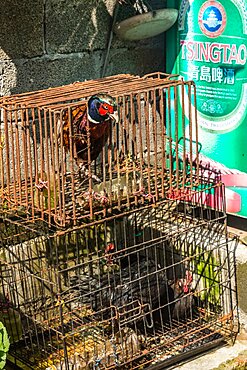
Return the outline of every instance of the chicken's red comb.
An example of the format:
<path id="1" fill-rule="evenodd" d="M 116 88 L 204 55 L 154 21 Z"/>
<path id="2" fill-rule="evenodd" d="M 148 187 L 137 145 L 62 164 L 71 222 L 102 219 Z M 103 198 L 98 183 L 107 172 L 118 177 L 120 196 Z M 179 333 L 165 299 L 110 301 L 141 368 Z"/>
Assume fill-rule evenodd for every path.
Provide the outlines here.
<path id="1" fill-rule="evenodd" d="M 111 252 L 115 250 L 115 246 L 114 243 L 110 243 L 106 246 L 105 251 L 105 253 L 107 253 Z"/>

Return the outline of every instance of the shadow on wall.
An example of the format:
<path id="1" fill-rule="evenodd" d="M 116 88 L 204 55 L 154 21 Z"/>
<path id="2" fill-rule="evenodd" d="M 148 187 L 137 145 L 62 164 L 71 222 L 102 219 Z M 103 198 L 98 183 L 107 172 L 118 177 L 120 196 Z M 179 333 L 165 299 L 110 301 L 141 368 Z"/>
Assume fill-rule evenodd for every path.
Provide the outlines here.
<path id="1" fill-rule="evenodd" d="M 99 78 L 104 61 L 112 20 L 112 14 L 117 0 L 37 0 L 33 2 L 26 0 L 1 0 L 0 25 L 0 94 L 4 95 L 17 93 L 57 86 L 87 79 Z M 110 54 L 109 63 L 106 73 L 107 75 L 121 73 L 143 74 L 163 69 L 164 64 L 163 36 L 135 43 L 124 43 L 114 38 Z M 124 10 L 128 13 L 128 6 L 122 6 L 119 15 L 123 19 Z"/>
<path id="2" fill-rule="evenodd" d="M 1 95 L 26 91 L 69 83 L 87 78 L 99 77 L 102 55 L 106 46 L 111 19 L 112 6 L 107 7 L 102 0 L 98 1 L 94 0 L 37 0 L 33 2 L 26 0 L 1 0 L 0 25 L 0 62 L 1 84 Z"/>

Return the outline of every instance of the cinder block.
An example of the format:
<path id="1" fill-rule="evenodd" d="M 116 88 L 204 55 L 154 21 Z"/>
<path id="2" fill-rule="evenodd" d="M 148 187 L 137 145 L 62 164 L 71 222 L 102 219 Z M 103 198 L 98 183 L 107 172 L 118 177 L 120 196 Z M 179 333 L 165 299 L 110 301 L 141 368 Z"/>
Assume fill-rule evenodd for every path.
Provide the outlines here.
<path id="1" fill-rule="evenodd" d="M 11 94 L 13 88 L 15 88 L 16 84 L 16 80 L 17 72 L 16 67 L 13 61 L 8 59 L 3 59 L 5 60 L 0 60 L 0 96 L 9 95 Z"/>
<path id="2" fill-rule="evenodd" d="M 111 22 L 111 14 L 109 12 L 111 8 L 107 8 L 104 1 L 86 0 L 66 0 L 61 2 L 61 0 L 51 0 L 47 2 L 46 9 L 46 48 L 48 53 L 71 53 L 91 50 L 103 49 L 106 47 L 107 39 Z"/>
<path id="3" fill-rule="evenodd" d="M 163 71 L 165 63 L 164 60 L 164 54 L 163 50 L 158 43 L 153 46 L 151 40 L 148 44 L 140 45 L 138 47 L 129 49 L 127 48 L 112 48 L 109 55 L 109 62 L 108 67 L 106 71 L 106 75 L 109 75 L 123 73 L 128 73 L 142 75 L 153 72 Z"/>
<path id="4" fill-rule="evenodd" d="M 59 55 L 51 57 L 48 56 L 40 58 L 28 60 L 16 60 L 15 63 L 17 73 L 16 76 L 16 87 L 11 90 L 12 93 L 17 93 L 30 91 L 63 85 L 78 81 L 83 81 L 87 79 L 95 78 L 99 77 L 99 69 L 100 61 L 99 63 L 100 54 L 97 58 L 95 55 L 88 53 L 82 53 L 75 55 L 65 55 L 63 56 Z"/>
<path id="5" fill-rule="evenodd" d="M 31 4 L 28 0 L 14 1 L 2 0 L 0 18 L 1 23 L 0 34 L 1 43 L 0 48 L 0 95 L 6 95 L 47 88 L 66 84 L 87 79 L 92 79 L 101 77 L 102 68 L 107 54 L 107 47 L 112 21 L 112 15 L 116 0 L 107 0 L 95 2 L 95 0 L 38 0 Z M 131 73 L 137 75 L 141 75 L 155 71 L 164 70 L 164 34 L 151 39 L 134 42 L 121 41 L 114 36 L 111 46 L 105 75 L 111 75 L 121 73 Z M 119 17 L 125 18 L 134 14 L 127 13 L 131 7 L 124 5 L 119 7 Z"/>
<path id="6" fill-rule="evenodd" d="M 24 0 L 20 1 L 16 0 L 1 0 L 0 23 L 0 38 L 1 42 L 0 47 L 4 51 L 0 52 L 0 57 L 2 60 L 2 57 L 7 55 L 11 59 L 25 57 L 33 57 L 38 55 L 42 55 L 43 51 L 43 0 L 29 1 L 31 0 Z"/>

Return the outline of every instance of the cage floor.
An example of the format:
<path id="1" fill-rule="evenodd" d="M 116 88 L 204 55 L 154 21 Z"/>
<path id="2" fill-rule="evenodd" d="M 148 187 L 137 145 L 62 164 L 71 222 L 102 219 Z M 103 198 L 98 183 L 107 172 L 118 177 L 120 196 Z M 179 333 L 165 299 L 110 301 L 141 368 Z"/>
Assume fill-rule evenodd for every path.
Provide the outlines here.
<path id="1" fill-rule="evenodd" d="M 217 345 L 232 337 L 233 334 L 231 328 L 232 323 L 230 315 L 219 317 L 215 316 L 204 318 L 200 315 L 192 320 L 187 320 L 186 323 L 173 321 L 170 325 L 160 330 L 156 327 L 156 333 L 145 337 L 139 335 L 135 337 L 136 342 L 134 347 L 128 349 L 126 346 L 129 342 L 124 344 L 119 342 L 118 335 L 109 337 L 104 336 L 99 333 L 88 332 L 87 336 L 78 333 L 74 338 L 69 330 L 63 337 L 48 333 L 43 333 L 43 337 L 40 338 L 41 343 L 44 339 L 49 340 L 49 344 L 43 347 L 43 351 L 30 339 L 25 341 L 25 347 L 23 341 L 9 352 L 15 357 L 21 360 L 33 369 L 49 369 L 66 370 L 72 368 L 76 370 L 100 368 L 105 369 L 114 369 L 117 367 L 123 369 L 129 369 L 154 368 L 162 364 L 163 367 L 167 367 L 196 353 L 205 351 L 210 346 Z M 133 330 L 129 328 L 125 328 L 125 335 L 133 335 Z M 66 342 L 66 356 L 63 347 Z M 97 349 L 98 356 L 95 356 L 95 348 Z M 129 352 L 129 359 L 125 354 Z M 64 361 L 65 356 L 68 362 Z"/>
<path id="2" fill-rule="evenodd" d="M 216 184 L 214 180 L 202 177 L 181 171 L 177 171 L 173 174 L 167 169 L 160 170 L 152 168 L 140 170 L 131 168 L 126 176 L 126 170 L 120 173 L 114 172 L 101 183 L 93 182 L 91 192 L 89 190 L 89 179 L 82 178 L 79 173 L 73 174 L 73 178 L 69 173 L 63 178 L 58 179 L 55 187 L 40 186 L 35 183 L 35 179 L 32 179 L 27 182 L 23 181 L 13 184 L 2 190 L 1 209 L 9 213 L 18 214 L 29 219 L 40 218 L 48 222 L 49 225 L 63 226 L 77 223 L 98 214 L 101 215 L 112 214 L 127 211 L 135 207 L 153 204 L 164 199 L 178 200 L 185 199 L 190 200 L 196 198 L 199 204 L 207 204 L 211 196 L 205 197 L 205 193 L 210 194 L 216 201 L 215 188 Z M 219 197 L 217 207 L 223 208 Z"/>

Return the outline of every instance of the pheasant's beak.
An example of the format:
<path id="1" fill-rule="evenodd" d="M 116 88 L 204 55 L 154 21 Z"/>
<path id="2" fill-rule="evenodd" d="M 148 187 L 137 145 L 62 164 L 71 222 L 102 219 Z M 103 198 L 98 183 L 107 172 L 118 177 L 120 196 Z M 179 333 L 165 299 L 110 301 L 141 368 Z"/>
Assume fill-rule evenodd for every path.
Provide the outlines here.
<path id="1" fill-rule="evenodd" d="M 116 122 L 114 123 L 118 123 L 119 122 L 119 118 L 117 110 L 115 111 L 114 112 L 109 114 L 109 116 Z"/>

